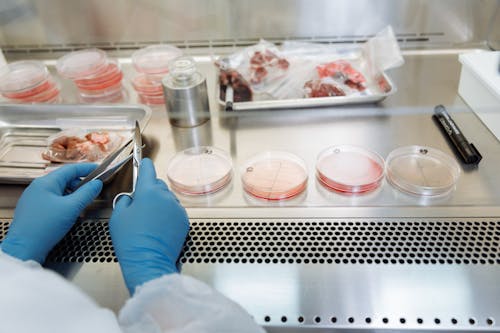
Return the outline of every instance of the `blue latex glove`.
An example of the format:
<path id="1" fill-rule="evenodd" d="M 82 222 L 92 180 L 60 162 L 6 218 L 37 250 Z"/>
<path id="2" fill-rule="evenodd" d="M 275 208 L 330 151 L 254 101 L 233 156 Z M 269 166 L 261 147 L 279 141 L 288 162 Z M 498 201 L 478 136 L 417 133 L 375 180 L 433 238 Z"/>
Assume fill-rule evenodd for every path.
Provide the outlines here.
<path id="1" fill-rule="evenodd" d="M 98 180 L 91 181 L 72 193 L 65 196 L 65 190 L 80 177 L 85 176 L 96 168 L 95 164 L 84 163 L 63 166 L 45 176 L 35 179 L 24 191 L 17 204 L 12 222 L 7 235 L 1 245 L 2 251 L 21 260 L 34 260 L 40 263 L 44 262 L 47 255 L 50 251 L 65 235 L 71 228 L 82 211 L 92 202 L 102 189 L 102 182 Z"/>
<path id="2" fill-rule="evenodd" d="M 136 287 L 146 282 L 164 275 L 177 272 L 176 262 L 181 251 L 189 229 L 189 221 L 185 210 L 179 203 L 175 196 L 163 181 L 157 178 L 153 163 L 150 159 L 144 158 L 141 163 L 135 192 L 133 200 L 125 196 L 118 201 L 111 217 L 109 226 L 115 252 L 121 267 L 124 279 L 130 294 L 134 293 Z"/>

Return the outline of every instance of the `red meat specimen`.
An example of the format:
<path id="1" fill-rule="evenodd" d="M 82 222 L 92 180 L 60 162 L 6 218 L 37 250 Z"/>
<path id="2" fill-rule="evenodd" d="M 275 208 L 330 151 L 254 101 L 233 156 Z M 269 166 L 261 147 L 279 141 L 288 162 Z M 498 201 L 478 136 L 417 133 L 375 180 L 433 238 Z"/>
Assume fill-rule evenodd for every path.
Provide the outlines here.
<path id="1" fill-rule="evenodd" d="M 263 79 L 267 76 L 268 72 L 265 67 L 261 66 L 259 67 L 254 67 L 252 68 L 250 82 L 253 84 L 257 84 L 261 83 Z"/>
<path id="2" fill-rule="evenodd" d="M 320 78 L 331 77 L 338 79 L 342 79 L 345 84 L 352 88 L 362 91 L 366 89 L 365 85 L 366 79 L 360 72 L 353 68 L 351 64 L 347 61 L 343 60 L 339 60 L 317 66 L 317 71 Z"/>
<path id="3" fill-rule="evenodd" d="M 105 132 L 90 132 L 83 138 L 75 136 L 62 136 L 54 140 L 48 149 L 48 151 L 43 153 L 42 157 L 47 160 L 55 162 L 80 161 L 82 160 L 95 161 L 103 158 L 105 153 L 111 148 L 107 145 L 110 141 L 109 134 Z"/>
<path id="4" fill-rule="evenodd" d="M 326 83 L 319 80 L 310 80 L 305 83 L 304 87 L 307 96 L 312 98 L 321 97 L 341 96 L 345 96 L 345 92 L 337 86 L 331 83 Z"/>
<path id="5" fill-rule="evenodd" d="M 289 62 L 285 58 L 281 58 L 272 52 L 267 49 L 264 54 L 260 51 L 256 51 L 250 59 L 250 80 L 252 84 L 258 84 L 262 82 L 264 78 L 268 75 L 270 70 L 274 67 L 276 67 L 281 71 L 286 71 L 289 66 Z"/>
<path id="6" fill-rule="evenodd" d="M 226 87 L 230 84 L 233 88 L 233 102 L 243 102 L 252 100 L 252 92 L 249 85 L 246 81 L 237 71 L 233 70 L 221 70 L 219 75 L 220 95 L 220 99 L 225 100 Z"/>

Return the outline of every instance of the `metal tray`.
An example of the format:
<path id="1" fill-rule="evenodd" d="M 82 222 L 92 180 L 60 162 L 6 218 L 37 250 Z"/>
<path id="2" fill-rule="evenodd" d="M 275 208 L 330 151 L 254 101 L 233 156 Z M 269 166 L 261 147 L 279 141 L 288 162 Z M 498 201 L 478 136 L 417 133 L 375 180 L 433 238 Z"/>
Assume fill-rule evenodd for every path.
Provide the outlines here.
<path id="1" fill-rule="evenodd" d="M 47 137 L 65 128 L 74 127 L 91 127 L 97 129 L 113 129 L 132 132 L 136 119 L 143 131 L 151 116 L 151 109 L 143 105 L 126 105 L 122 104 L 108 105 L 33 104 L 29 105 L 7 104 L 0 104 L 0 183 L 27 184 L 36 178 L 45 174 L 54 165 L 40 157 L 47 146 Z"/>
<path id="2" fill-rule="evenodd" d="M 237 111 L 256 110 L 284 109 L 305 108 L 354 104 L 373 103 L 378 102 L 395 93 L 397 90 L 395 86 L 388 76 L 384 72 L 383 77 L 390 89 L 388 92 L 382 92 L 375 94 L 364 96 L 357 95 L 355 96 L 336 96 L 332 97 L 310 98 L 287 99 L 277 100 L 259 100 L 244 102 L 237 102 L 233 103 L 233 110 Z M 217 90 L 218 102 L 221 107 L 225 107 L 225 101 L 220 99 L 220 87 L 217 83 Z M 218 83 L 218 77 L 216 79 Z"/>

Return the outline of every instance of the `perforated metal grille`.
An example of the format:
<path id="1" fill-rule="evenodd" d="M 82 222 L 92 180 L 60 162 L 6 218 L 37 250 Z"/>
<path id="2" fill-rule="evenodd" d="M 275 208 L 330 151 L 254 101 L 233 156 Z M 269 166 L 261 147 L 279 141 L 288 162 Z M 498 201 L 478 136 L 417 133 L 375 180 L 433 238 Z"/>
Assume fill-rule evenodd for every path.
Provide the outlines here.
<path id="1" fill-rule="evenodd" d="M 193 221 L 189 239 L 180 262 L 187 263 L 267 263 L 358 264 L 500 264 L 500 221 L 320 221 L 249 221 Z"/>
<path id="2" fill-rule="evenodd" d="M 213 219 L 191 220 L 191 230 L 180 260 L 184 263 L 250 263 L 295 264 L 413 264 L 500 265 L 500 221 L 491 221 L 475 219 L 466 221 L 446 219 L 437 221 L 425 220 L 321 220 Z M 107 220 L 86 220 L 77 224 L 50 254 L 48 260 L 56 262 L 111 262 L 116 261 L 108 229 Z M 0 222 L 0 239 L 2 239 L 11 221 L 5 220 Z"/>

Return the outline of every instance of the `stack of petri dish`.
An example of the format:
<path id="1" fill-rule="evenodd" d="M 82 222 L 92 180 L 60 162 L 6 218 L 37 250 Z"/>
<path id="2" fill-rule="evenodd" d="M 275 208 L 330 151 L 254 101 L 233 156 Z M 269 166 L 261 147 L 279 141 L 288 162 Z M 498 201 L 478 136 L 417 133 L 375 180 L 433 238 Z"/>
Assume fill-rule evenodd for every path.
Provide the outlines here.
<path id="1" fill-rule="evenodd" d="M 170 162 L 167 171 L 167 176 L 172 188 L 178 192 L 187 195 L 202 195 L 212 193 L 220 190 L 230 183 L 232 176 L 232 164 L 230 156 L 224 150 L 209 146 L 201 146 L 199 147 L 193 147 L 182 151 L 176 154 Z"/>
<path id="2" fill-rule="evenodd" d="M 85 49 L 72 52 L 58 59 L 56 66 L 58 73 L 62 76 L 73 81 L 78 89 L 80 101 L 86 103 L 98 103 L 103 102 L 108 103 L 124 101 L 125 93 L 122 83 L 123 73 L 118 62 L 116 60 L 108 58 L 106 53 L 102 50 L 93 48 L 94 49 Z"/>
<path id="3" fill-rule="evenodd" d="M 447 195 L 453 190 L 460 175 L 460 168 L 458 164 L 452 157 L 437 149 L 424 146 L 406 146 L 395 149 L 388 155 L 386 164 L 387 178 L 392 185 L 403 192 L 421 196 L 434 196 Z"/>
<path id="4" fill-rule="evenodd" d="M 258 198 L 268 200 L 280 200 L 293 198 L 303 192 L 307 186 L 308 175 L 307 168 L 303 160 L 291 153 L 279 151 L 269 151 L 258 154 L 244 163 L 242 171 L 242 179 L 243 187 L 246 192 Z"/>
<path id="5" fill-rule="evenodd" d="M 348 145 L 339 145 L 330 147 L 321 152 L 318 157 L 316 165 L 317 177 L 321 184 L 327 188 L 339 192 L 352 194 L 369 192 L 379 187 L 384 176 L 384 159 L 376 153 L 360 147 Z"/>
<path id="6" fill-rule="evenodd" d="M 11 102 L 20 103 L 55 103 L 60 102 L 60 87 L 49 72 L 46 66 L 41 61 L 17 61 L 6 65 L 0 69 L 0 93 Z"/>
<path id="7" fill-rule="evenodd" d="M 168 73 L 168 63 L 175 58 L 182 56 L 182 51 L 174 46 L 158 44 L 158 45 L 152 45 L 138 50 L 132 54 L 132 62 L 134 67 L 137 72 L 136 76 L 132 80 L 132 85 L 138 94 L 139 102 L 150 105 L 160 105 L 165 104 L 161 81 L 164 76 Z"/>

